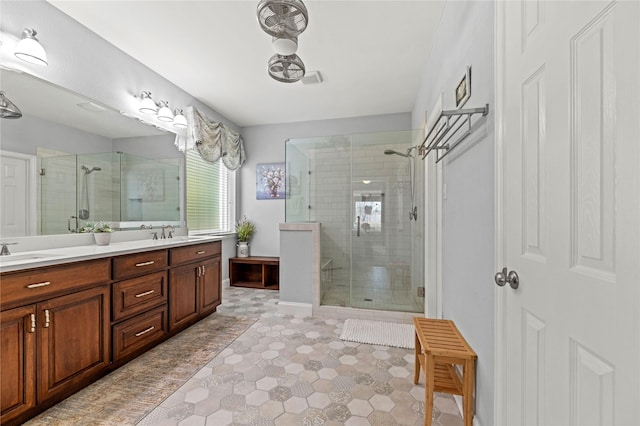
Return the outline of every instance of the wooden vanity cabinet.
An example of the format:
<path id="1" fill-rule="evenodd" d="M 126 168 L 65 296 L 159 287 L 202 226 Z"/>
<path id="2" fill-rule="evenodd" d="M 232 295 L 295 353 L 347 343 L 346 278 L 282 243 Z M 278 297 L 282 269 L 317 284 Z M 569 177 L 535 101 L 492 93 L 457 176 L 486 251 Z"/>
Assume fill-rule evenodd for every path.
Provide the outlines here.
<path id="1" fill-rule="evenodd" d="M 110 362 L 109 328 L 110 324 L 108 282 L 110 278 L 109 259 L 88 262 L 81 266 L 74 264 L 3 275 L 2 286 L 4 290 L 13 289 L 8 304 L 18 304 L 22 301 L 15 297 L 15 293 L 22 295 L 26 305 L 5 310 L 4 301 L 0 315 L 0 348 L 1 406 L 0 423 L 7 424 L 21 421 L 34 407 L 51 405 L 90 383 L 105 372 Z M 63 271 L 67 268 L 76 274 L 65 280 Z M 69 281 L 78 283 L 79 289 L 72 290 Z"/>
<path id="2" fill-rule="evenodd" d="M 0 375 L 1 389 L 0 387 L 1 412 L 0 423 L 4 424 L 9 420 L 15 418 L 28 411 L 36 406 L 35 368 L 36 360 L 36 349 L 35 328 L 36 314 L 35 305 L 31 305 L 0 312 L 0 360 L 1 364 Z"/>
<path id="3" fill-rule="evenodd" d="M 49 300 L 37 305 L 38 324 L 37 329 L 38 367 L 37 394 L 39 403 L 57 396 L 63 397 L 88 384 L 109 366 L 110 361 L 109 350 L 109 288 L 105 285 Z"/>
<path id="4" fill-rule="evenodd" d="M 121 281 L 114 282 L 112 286 L 112 336 L 113 360 L 115 364 L 121 364 L 133 358 L 166 338 L 169 332 L 168 323 L 168 310 L 167 306 L 168 294 L 167 276 L 168 250 L 160 250 L 120 256 L 113 258 L 113 273 L 114 279 L 128 278 Z"/>
<path id="5" fill-rule="evenodd" d="M 219 241 L 214 242 L 170 249 L 169 290 L 169 328 L 172 333 L 185 327 L 215 311 L 217 306 L 221 303 L 221 245 Z"/>
<path id="6" fill-rule="evenodd" d="M 2 273 L 0 291 L 0 425 L 19 424 L 75 392 L 169 337 L 216 310 L 221 301 L 221 243 L 217 241 L 65 264 Z"/>

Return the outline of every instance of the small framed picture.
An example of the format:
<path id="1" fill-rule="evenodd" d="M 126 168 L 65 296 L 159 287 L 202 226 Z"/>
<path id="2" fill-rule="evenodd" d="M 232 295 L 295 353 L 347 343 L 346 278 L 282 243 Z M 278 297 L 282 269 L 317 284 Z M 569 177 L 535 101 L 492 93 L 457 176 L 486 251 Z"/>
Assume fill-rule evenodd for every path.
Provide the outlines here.
<path id="1" fill-rule="evenodd" d="M 258 163 L 256 169 L 256 200 L 269 200 L 286 199 L 285 167 L 285 163 Z"/>
<path id="2" fill-rule="evenodd" d="M 455 92 L 456 107 L 460 108 L 466 103 L 469 98 L 471 94 L 471 67 L 467 65 L 466 69 L 466 73 L 456 87 Z"/>

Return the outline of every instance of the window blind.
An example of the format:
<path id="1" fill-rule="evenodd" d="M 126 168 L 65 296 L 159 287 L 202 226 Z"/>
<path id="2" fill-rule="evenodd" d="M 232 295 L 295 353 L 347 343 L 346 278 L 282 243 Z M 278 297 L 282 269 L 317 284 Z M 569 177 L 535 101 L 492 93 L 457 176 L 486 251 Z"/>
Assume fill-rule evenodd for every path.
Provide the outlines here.
<path id="1" fill-rule="evenodd" d="M 217 232 L 226 232 L 231 231 L 230 208 L 230 196 L 229 173 L 232 173 L 218 161 L 212 164 L 203 160 L 196 150 L 187 150 L 186 157 L 187 221 L 190 230 Z"/>

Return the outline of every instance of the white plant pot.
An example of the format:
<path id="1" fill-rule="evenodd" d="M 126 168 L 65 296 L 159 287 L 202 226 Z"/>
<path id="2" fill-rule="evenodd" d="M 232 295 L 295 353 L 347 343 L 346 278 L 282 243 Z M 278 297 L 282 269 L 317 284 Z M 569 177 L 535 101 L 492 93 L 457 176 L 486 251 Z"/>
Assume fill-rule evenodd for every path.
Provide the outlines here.
<path id="1" fill-rule="evenodd" d="M 237 245 L 237 257 L 249 257 L 249 246 L 248 242 L 238 242 Z"/>
<path id="2" fill-rule="evenodd" d="M 95 233 L 93 234 L 97 245 L 99 246 L 103 246 L 111 244 L 110 243 L 111 237 L 111 233 L 107 232 L 102 232 L 100 233 Z"/>

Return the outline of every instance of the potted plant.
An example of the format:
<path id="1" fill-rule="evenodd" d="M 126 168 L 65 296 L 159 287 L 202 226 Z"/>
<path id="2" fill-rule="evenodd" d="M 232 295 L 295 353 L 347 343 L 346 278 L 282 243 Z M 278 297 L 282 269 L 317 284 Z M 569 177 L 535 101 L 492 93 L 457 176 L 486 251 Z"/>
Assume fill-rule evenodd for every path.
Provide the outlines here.
<path id="1" fill-rule="evenodd" d="M 255 225 L 244 216 L 237 222 L 235 228 L 237 235 L 238 242 L 237 247 L 237 257 L 249 257 L 249 241 L 251 237 L 255 231 Z"/>
<path id="2" fill-rule="evenodd" d="M 101 221 L 95 223 L 87 222 L 80 230 L 80 232 L 87 233 L 93 233 L 96 243 L 96 244 L 100 246 L 109 245 L 111 239 L 111 235 L 114 231 L 109 222 Z"/>

